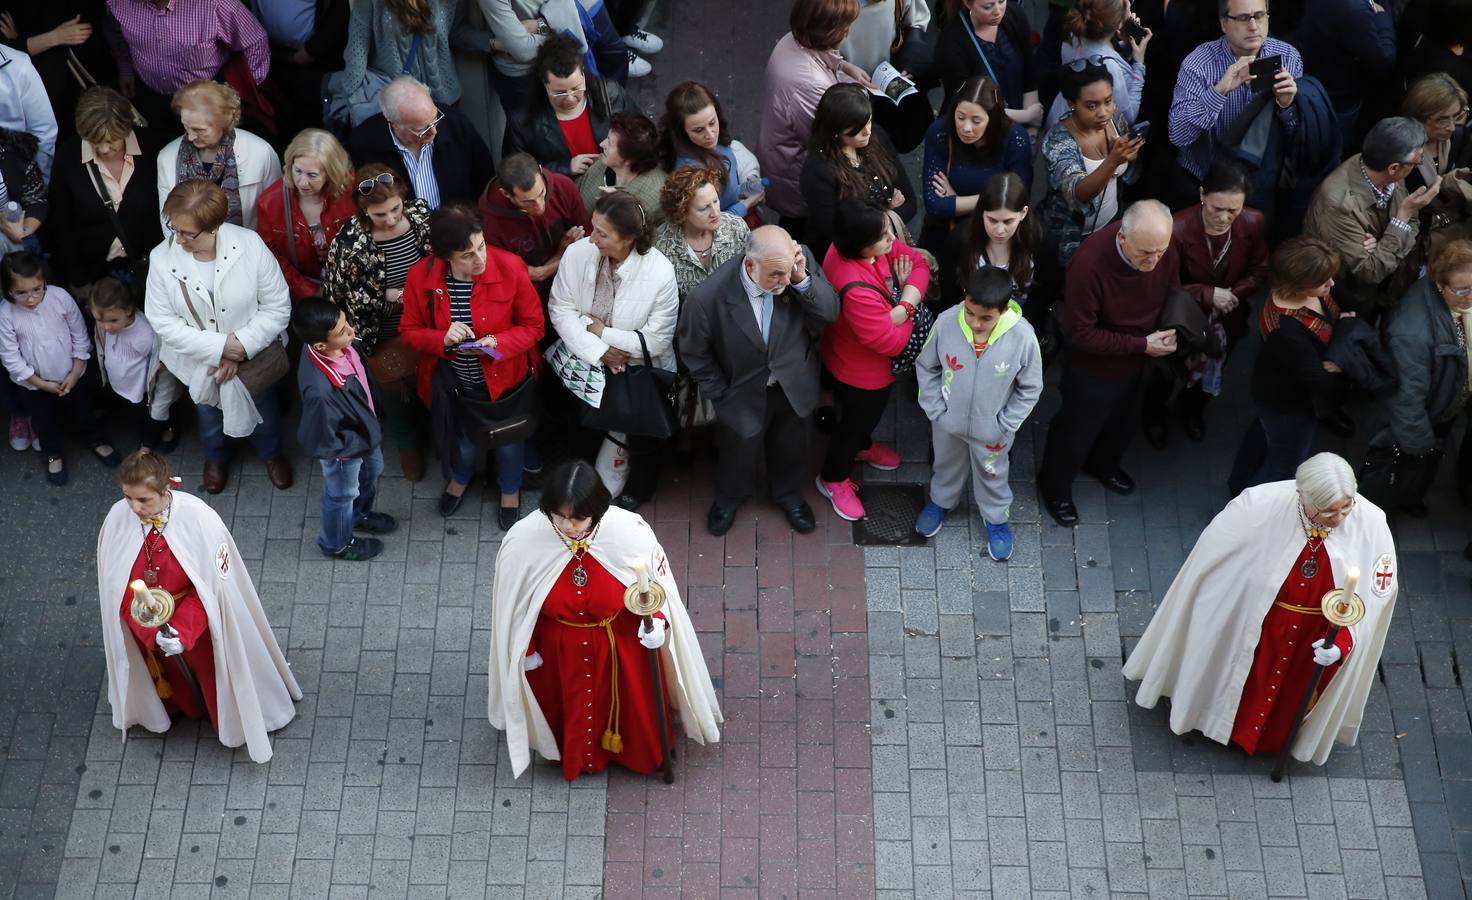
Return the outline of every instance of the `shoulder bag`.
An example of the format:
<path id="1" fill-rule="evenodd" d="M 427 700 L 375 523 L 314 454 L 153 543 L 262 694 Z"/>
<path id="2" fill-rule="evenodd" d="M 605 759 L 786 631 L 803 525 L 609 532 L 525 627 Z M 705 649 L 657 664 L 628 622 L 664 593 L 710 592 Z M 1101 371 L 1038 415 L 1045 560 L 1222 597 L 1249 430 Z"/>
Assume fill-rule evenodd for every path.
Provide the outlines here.
<path id="1" fill-rule="evenodd" d="M 331 128 L 344 132 L 353 128 L 380 112 L 377 100 L 384 87 L 398 74 L 411 74 L 423 36 L 416 33 L 413 38 L 401 73 L 387 74 L 369 67 L 358 84 L 345 84 L 343 78 L 345 71 L 332 72 L 323 77 L 321 85 L 323 121 Z"/>
<path id="2" fill-rule="evenodd" d="M 917 359 L 934 325 L 934 315 L 926 303 L 922 302 L 916 305 L 913 317 L 911 334 L 904 347 L 891 358 L 891 373 L 897 376 L 913 370 Z M 884 297 L 892 308 L 899 305 L 903 290 L 903 285 L 896 284 L 892 274 L 888 294 Z M 863 281 L 853 281 L 843 286 L 838 292 L 841 303 L 851 290 L 858 288 L 877 289 L 872 283 Z"/>
<path id="3" fill-rule="evenodd" d="M 125 271 L 118 271 L 113 274 L 121 280 L 130 288 L 136 300 L 141 300 L 146 282 L 149 261 L 146 252 L 141 256 L 131 247 L 115 206 L 103 180 L 98 164 L 94 160 L 86 164 L 93 183 L 106 210 L 118 240 L 127 256 L 128 264 Z"/>
<path id="4" fill-rule="evenodd" d="M 534 436 L 540 423 L 540 407 L 535 370 L 534 359 L 529 359 L 529 374 L 523 381 L 497 398 L 491 399 L 488 387 L 484 400 L 476 396 L 461 385 L 449 360 L 441 360 L 439 365 L 449 386 L 460 414 L 460 422 L 466 433 L 479 448 L 487 450 L 522 442 Z M 435 304 L 432 296 L 429 300 L 429 318 L 431 327 L 437 327 L 434 322 Z"/>
<path id="5" fill-rule="evenodd" d="M 636 331 L 643 355 L 644 366 L 626 366 L 622 372 L 616 373 L 605 370 L 605 382 L 599 407 L 580 402 L 577 408 L 579 424 L 593 430 L 622 432 L 628 435 L 666 439 L 675 433 L 678 423 L 675 413 L 676 373 L 654 367 L 642 332 Z"/>
<path id="6" fill-rule="evenodd" d="M 285 350 L 279 340 L 274 339 L 253 357 L 239 363 L 236 377 L 253 397 L 276 385 L 287 373 L 290 368 Z M 192 303 L 188 289 L 182 282 L 178 282 L 180 291 L 193 318 L 201 331 L 209 331 Z"/>
<path id="7" fill-rule="evenodd" d="M 305 275 L 300 271 L 292 211 L 292 203 L 290 189 L 287 180 L 287 175 L 283 174 L 281 182 L 284 207 L 284 227 L 290 263 L 295 270 L 320 290 L 323 280 Z"/>

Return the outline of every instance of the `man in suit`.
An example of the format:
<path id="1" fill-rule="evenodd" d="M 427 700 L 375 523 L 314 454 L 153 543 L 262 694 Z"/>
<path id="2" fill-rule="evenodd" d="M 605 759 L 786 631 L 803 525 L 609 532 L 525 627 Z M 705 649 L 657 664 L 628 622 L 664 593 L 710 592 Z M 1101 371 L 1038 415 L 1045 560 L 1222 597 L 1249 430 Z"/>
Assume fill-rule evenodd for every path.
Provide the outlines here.
<path id="1" fill-rule="evenodd" d="M 688 295 L 678 328 L 677 343 L 682 360 L 715 410 L 718 454 L 714 500 L 707 516 L 707 531 L 719 537 L 732 527 L 738 506 L 753 492 L 759 468 L 765 459 L 770 494 L 796 532 L 806 534 L 816 529 L 814 513 L 801 494 L 810 464 L 808 421 L 819 401 L 819 364 L 815 346 L 822 329 L 839 316 L 840 300 L 809 252 L 780 227 L 768 225 L 752 231 L 743 257 L 724 263 Z"/>
<path id="2" fill-rule="evenodd" d="M 391 167 L 411 186 L 411 196 L 423 199 L 433 209 L 456 201 L 473 207 L 495 172 L 489 148 L 464 115 L 452 108 L 439 109 L 426 87 L 411 76 L 402 75 L 385 86 L 378 97 L 381 113 L 366 120 L 349 134 L 347 148 L 354 164 L 380 163 Z"/>

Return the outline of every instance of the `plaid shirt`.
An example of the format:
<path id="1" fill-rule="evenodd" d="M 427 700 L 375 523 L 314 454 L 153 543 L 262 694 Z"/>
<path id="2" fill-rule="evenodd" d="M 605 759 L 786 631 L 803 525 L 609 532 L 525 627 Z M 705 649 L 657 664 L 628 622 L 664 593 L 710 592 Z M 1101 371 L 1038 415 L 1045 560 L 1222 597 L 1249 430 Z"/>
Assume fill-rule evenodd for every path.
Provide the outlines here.
<path id="1" fill-rule="evenodd" d="M 106 33 L 121 76 L 134 75 L 149 89 L 166 95 L 193 81 L 213 79 L 231 56 L 243 51 L 256 84 L 263 82 L 269 70 L 270 52 L 266 31 L 239 0 L 169 0 L 161 10 L 149 0 L 106 0 L 110 15 Z"/>
<path id="2" fill-rule="evenodd" d="M 1222 139 L 1236 119 L 1248 107 L 1255 95 L 1252 83 L 1240 85 L 1224 98 L 1214 87 L 1236 59 L 1223 36 L 1215 41 L 1200 45 L 1187 56 L 1179 70 L 1169 117 L 1169 140 L 1180 149 L 1178 163 L 1198 179 L 1203 178 L 1215 159 Z M 1268 36 L 1259 51 L 1259 58 L 1277 55 L 1295 80 L 1303 78 L 1303 67 L 1301 56 L 1293 45 Z M 1279 109 L 1280 122 L 1289 133 L 1299 126 L 1296 103 L 1285 109 Z"/>

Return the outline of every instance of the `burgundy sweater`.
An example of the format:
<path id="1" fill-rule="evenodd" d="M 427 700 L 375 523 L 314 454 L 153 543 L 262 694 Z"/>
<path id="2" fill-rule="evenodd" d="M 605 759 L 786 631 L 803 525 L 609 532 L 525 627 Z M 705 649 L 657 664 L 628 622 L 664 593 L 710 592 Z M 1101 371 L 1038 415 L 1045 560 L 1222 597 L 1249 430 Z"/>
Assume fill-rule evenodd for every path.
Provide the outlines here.
<path id="1" fill-rule="evenodd" d="M 1121 225 L 1118 221 L 1095 232 L 1083 241 L 1068 266 L 1062 320 L 1071 362 L 1101 377 L 1122 378 L 1133 376 L 1146 362 L 1146 336 L 1155 331 L 1170 287 L 1180 287 L 1177 251 L 1173 244 L 1153 270 L 1145 273 L 1130 266 L 1123 258 L 1115 242 Z"/>

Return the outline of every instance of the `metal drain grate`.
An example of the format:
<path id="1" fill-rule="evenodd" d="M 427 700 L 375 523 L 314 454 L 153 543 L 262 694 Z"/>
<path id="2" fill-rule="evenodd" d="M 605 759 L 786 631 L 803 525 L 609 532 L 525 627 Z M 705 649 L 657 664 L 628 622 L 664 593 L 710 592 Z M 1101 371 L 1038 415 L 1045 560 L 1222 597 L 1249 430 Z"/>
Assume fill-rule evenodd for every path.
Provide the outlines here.
<path id="1" fill-rule="evenodd" d="M 915 519 L 926 501 L 926 486 L 921 484 L 869 484 L 862 485 L 860 494 L 866 513 L 865 518 L 852 524 L 853 541 L 859 546 L 894 545 L 924 545 L 927 539 L 914 530 Z"/>

